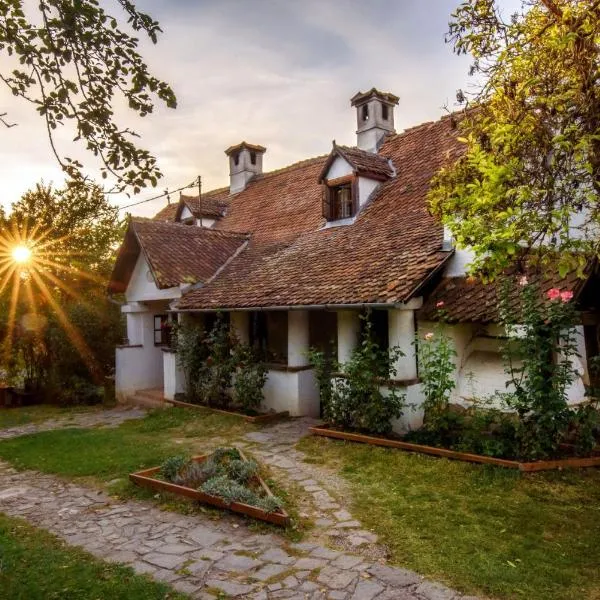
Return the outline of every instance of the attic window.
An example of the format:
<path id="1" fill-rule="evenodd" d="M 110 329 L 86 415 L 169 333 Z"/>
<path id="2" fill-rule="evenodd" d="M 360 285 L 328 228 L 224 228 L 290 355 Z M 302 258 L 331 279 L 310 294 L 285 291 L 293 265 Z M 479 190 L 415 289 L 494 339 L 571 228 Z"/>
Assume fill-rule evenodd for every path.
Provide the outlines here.
<path id="1" fill-rule="evenodd" d="M 324 190 L 323 205 L 323 216 L 329 221 L 334 221 L 343 219 L 352 218 L 357 213 L 357 196 L 355 180 L 350 180 L 334 185 L 326 185 Z"/>
<path id="2" fill-rule="evenodd" d="M 364 121 L 368 121 L 369 119 L 369 109 L 367 104 L 364 104 L 362 108 L 362 120 Z"/>
<path id="3" fill-rule="evenodd" d="M 251 153 L 250 151 L 250 161 L 252 165 L 256 165 L 256 152 L 252 151 Z"/>
<path id="4" fill-rule="evenodd" d="M 382 119 L 384 120 L 388 120 L 389 116 L 389 108 L 387 104 L 382 104 Z"/>

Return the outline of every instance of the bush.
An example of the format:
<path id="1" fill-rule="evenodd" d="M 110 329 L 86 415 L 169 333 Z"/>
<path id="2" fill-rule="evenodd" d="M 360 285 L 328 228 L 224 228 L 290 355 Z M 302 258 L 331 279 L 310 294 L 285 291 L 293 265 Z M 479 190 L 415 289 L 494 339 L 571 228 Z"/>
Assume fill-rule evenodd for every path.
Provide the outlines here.
<path id="1" fill-rule="evenodd" d="M 309 356 L 316 371 L 317 381 L 320 385 L 323 414 L 326 421 L 332 425 L 344 429 L 386 435 L 392 431 L 392 420 L 401 417 L 406 395 L 391 386 L 386 396 L 381 389 L 396 372 L 394 363 L 403 354 L 396 346 L 388 351 L 380 348 L 373 338 L 371 325 L 368 315 L 364 318 L 365 325 L 364 332 L 360 343 L 354 350 L 349 361 L 339 366 L 333 360 L 329 360 L 320 352 L 312 350 Z M 327 383 L 325 379 L 334 377 L 331 369 L 334 364 L 341 368 L 342 374 L 334 379 L 334 383 Z"/>
<path id="2" fill-rule="evenodd" d="M 267 379 L 267 369 L 265 363 L 260 360 L 252 347 L 243 344 L 239 344 L 234 348 L 233 359 L 236 369 L 233 387 L 233 398 L 234 404 L 247 412 L 258 411 L 264 399 L 263 389 Z"/>
<path id="3" fill-rule="evenodd" d="M 188 464 L 190 459 L 185 456 L 179 455 L 167 458 L 162 464 L 160 470 L 161 475 L 166 481 L 173 482 L 179 476 L 182 471 Z"/>

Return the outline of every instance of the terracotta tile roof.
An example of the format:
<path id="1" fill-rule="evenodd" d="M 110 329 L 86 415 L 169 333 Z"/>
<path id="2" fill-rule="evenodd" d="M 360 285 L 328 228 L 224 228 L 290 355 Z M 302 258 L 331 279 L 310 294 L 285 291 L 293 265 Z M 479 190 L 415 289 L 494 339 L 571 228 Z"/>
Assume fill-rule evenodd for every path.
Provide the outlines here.
<path id="1" fill-rule="evenodd" d="M 144 254 L 159 288 L 163 289 L 176 286 L 182 283 L 208 282 L 248 240 L 247 234 L 229 232 L 144 219 L 136 219 L 131 221 L 115 265 L 109 286 L 109 292 L 115 293 L 124 291 L 140 251 Z"/>
<path id="2" fill-rule="evenodd" d="M 382 155 L 365 151 L 358 148 L 337 145 L 334 143 L 332 151 L 323 167 L 319 179 L 319 183 L 324 180 L 331 165 L 337 156 L 340 156 L 350 164 L 357 175 L 362 175 L 369 176 L 378 180 L 384 181 L 390 178 L 394 175 L 394 170 L 387 158 Z"/>
<path id="3" fill-rule="evenodd" d="M 183 206 L 187 206 L 194 217 L 198 218 L 202 217 L 221 218 L 225 213 L 229 205 L 229 187 L 223 187 L 202 194 L 202 202 L 200 202 L 197 195 L 193 196 L 181 195 L 178 202 L 167 205 L 152 218 L 155 220 L 174 222 L 179 216 Z"/>
<path id="4" fill-rule="evenodd" d="M 262 153 L 266 152 L 266 148 L 260 145 L 251 144 L 247 142 L 243 141 L 230 147 L 225 150 L 225 154 L 228 155 L 232 154 L 234 152 L 239 151 L 243 149 L 247 149 L 251 151 Z"/>
<path id="5" fill-rule="evenodd" d="M 498 322 L 498 313 L 499 293 L 501 289 L 502 281 L 508 277 L 514 278 L 519 276 L 508 274 L 504 278 L 485 284 L 478 279 L 465 277 L 453 277 L 443 278 L 419 311 L 418 317 L 423 320 L 436 320 L 440 317 L 436 305 L 440 300 L 444 302 L 443 310 L 450 322 L 466 322 L 487 323 Z M 575 273 L 571 273 L 564 277 L 560 277 L 557 273 L 536 274 L 530 271 L 527 275 L 528 281 L 538 284 L 543 297 L 550 288 L 557 288 L 562 291 L 569 290 L 573 291 L 575 301 L 584 289 L 586 280 L 578 278 Z M 511 286 L 510 299 L 511 307 L 518 311 L 520 307 L 519 285 Z"/>
<path id="6" fill-rule="evenodd" d="M 445 118 L 388 137 L 380 150 L 382 156 L 390 157 L 399 170 L 399 176 L 382 183 L 376 194 L 362 210 L 352 225 L 319 229 L 324 223 L 321 204 L 322 190 L 318 182 L 326 157 L 319 157 L 253 179 L 243 191 L 232 197 L 227 215 L 214 226 L 219 229 L 242 230 L 251 232 L 250 244 L 209 284 L 184 296 L 178 305 L 184 309 L 241 308 L 298 305 L 397 303 L 410 299 L 422 282 L 440 267 L 450 255 L 442 250 L 443 229 L 427 210 L 426 196 L 431 178 L 444 162 L 458 158 L 462 149 L 451 119 Z"/>

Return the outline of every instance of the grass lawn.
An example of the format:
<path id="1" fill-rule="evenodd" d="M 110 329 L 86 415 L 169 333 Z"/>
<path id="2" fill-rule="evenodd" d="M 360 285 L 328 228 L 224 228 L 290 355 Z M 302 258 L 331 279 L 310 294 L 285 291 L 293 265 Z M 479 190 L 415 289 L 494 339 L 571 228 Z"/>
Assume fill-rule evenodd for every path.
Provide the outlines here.
<path id="1" fill-rule="evenodd" d="M 155 582 L 144 576 L 137 575 L 128 567 L 106 563 L 79 549 L 69 547 L 56 537 L 44 531 L 33 528 L 20 519 L 11 519 L 0 514 L 0 597 L 13 600 L 84 600 L 88 599 L 135 600 L 183 600 L 188 597 L 174 591 L 166 584 Z"/>
<path id="2" fill-rule="evenodd" d="M 600 600 L 600 470 L 593 469 L 525 475 L 510 470 L 446 460 L 393 450 L 314 437 L 302 439 L 298 447 L 308 454 L 308 462 L 326 465 L 336 469 L 350 484 L 353 495 L 351 505 L 357 518 L 380 536 L 380 540 L 389 546 L 393 563 L 413 570 L 465 592 L 503 599 L 554 600 Z"/>
<path id="3" fill-rule="evenodd" d="M 34 406 L 14 408 L 0 408 L 0 430 L 30 423 L 35 423 L 56 418 L 67 418 L 76 414 L 101 410 L 105 409 L 104 405 L 88 406 L 62 407 L 50 405 L 34 405 Z"/>

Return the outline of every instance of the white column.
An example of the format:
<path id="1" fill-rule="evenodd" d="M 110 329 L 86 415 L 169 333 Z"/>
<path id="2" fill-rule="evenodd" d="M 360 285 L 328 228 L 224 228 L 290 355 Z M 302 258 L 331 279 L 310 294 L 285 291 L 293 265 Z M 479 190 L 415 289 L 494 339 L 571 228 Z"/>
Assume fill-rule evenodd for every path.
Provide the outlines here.
<path id="1" fill-rule="evenodd" d="M 389 337 L 389 344 L 390 348 L 396 346 L 405 354 L 396 361 L 396 373 L 394 378 L 398 380 L 408 380 L 417 378 L 417 361 L 414 343 L 415 337 L 415 326 L 414 311 L 409 309 L 390 309 L 388 315 Z"/>
<path id="2" fill-rule="evenodd" d="M 349 360 L 354 349 L 359 342 L 360 324 L 359 312 L 354 310 L 337 311 L 338 353 L 338 361 L 343 364 Z"/>
<path id="3" fill-rule="evenodd" d="M 236 336 L 240 343 L 245 344 L 249 344 L 249 312 L 245 311 L 239 311 L 235 312 L 231 312 L 230 315 L 231 332 Z"/>
<path id="4" fill-rule="evenodd" d="M 305 310 L 293 310 L 288 312 L 288 366 L 295 367 L 309 365 L 308 355 L 309 345 L 309 313 Z"/>
<path id="5" fill-rule="evenodd" d="M 171 351 L 163 351 L 163 382 L 164 380 L 163 392 L 164 398 L 170 400 L 174 400 L 176 394 L 185 392 L 185 376 L 183 371 L 177 361 L 177 357 L 175 353 Z"/>

